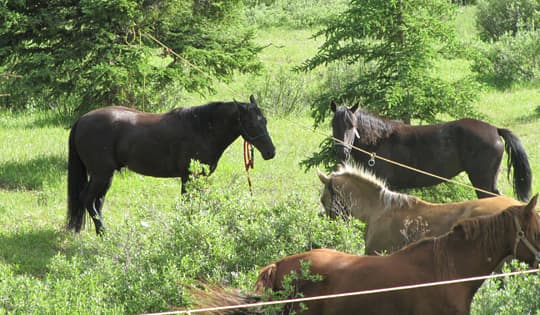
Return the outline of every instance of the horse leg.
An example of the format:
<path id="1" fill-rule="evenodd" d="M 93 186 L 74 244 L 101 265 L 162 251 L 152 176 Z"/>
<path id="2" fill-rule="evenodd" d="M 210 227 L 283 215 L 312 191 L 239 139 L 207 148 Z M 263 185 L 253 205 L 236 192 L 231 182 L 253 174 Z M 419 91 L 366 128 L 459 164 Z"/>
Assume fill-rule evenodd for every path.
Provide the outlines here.
<path id="1" fill-rule="evenodd" d="M 498 159 L 498 163 L 493 163 L 493 165 L 486 165 L 482 168 L 472 168 L 466 172 L 472 185 L 476 188 L 482 189 L 483 191 L 476 190 L 477 197 L 480 198 L 492 197 L 495 195 L 501 195 L 497 187 L 497 180 L 499 172 L 499 168 L 501 159 Z"/>
<path id="2" fill-rule="evenodd" d="M 102 220 L 102 210 L 104 199 L 106 193 L 110 187 L 112 179 L 112 173 L 109 175 L 92 175 L 86 192 L 85 201 L 85 206 L 88 212 L 94 223 L 97 235 L 101 235 L 104 230 L 104 226 Z"/>
<path id="3" fill-rule="evenodd" d="M 181 179 L 181 194 L 185 194 L 187 192 L 186 187 L 187 183 L 189 179 L 189 178 L 188 174 L 187 176 L 182 176 Z"/>

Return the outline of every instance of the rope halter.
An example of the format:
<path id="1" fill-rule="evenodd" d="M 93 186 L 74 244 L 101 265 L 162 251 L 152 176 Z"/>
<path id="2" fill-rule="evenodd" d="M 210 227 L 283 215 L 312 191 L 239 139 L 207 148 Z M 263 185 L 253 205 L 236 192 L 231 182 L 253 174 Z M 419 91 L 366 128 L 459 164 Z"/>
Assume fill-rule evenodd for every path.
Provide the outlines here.
<path id="1" fill-rule="evenodd" d="M 520 242 L 524 242 L 522 243 L 528 248 L 530 252 L 534 255 L 535 259 L 532 265 L 534 269 L 535 268 L 538 267 L 540 263 L 540 251 L 534 247 L 531 243 L 527 238 L 524 231 L 522 229 L 518 219 L 517 220 L 517 216 L 513 216 L 516 230 L 516 237 L 513 250 L 513 255 L 516 259 L 517 257 L 517 249 Z"/>

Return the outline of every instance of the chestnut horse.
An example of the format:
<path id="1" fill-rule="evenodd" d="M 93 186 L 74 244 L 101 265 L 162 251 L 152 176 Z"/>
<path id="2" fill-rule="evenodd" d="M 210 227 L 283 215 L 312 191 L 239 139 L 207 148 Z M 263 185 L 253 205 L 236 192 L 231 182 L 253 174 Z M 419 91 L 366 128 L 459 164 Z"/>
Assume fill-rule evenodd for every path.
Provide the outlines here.
<path id="1" fill-rule="evenodd" d="M 376 175 L 385 179 L 391 189 L 415 188 L 429 186 L 441 183 L 441 179 L 423 174 L 379 160 L 370 160 L 370 156 L 358 150 L 351 150 L 351 145 L 388 159 L 446 178 L 451 178 L 465 170 L 473 186 L 494 194 L 499 194 L 496 183 L 504 149 L 508 155 L 507 166 L 509 179 L 513 167 L 513 187 L 518 199 L 524 201 L 529 199 L 531 188 L 532 174 L 526 153 L 520 141 L 510 130 L 496 127 L 479 120 L 471 119 L 464 119 L 438 124 L 418 126 L 409 125 L 398 121 L 380 118 L 358 109 L 358 104 L 348 108 L 332 102 L 331 109 L 334 113 L 332 120 L 333 137 L 338 140 L 333 143 L 337 159 L 344 163 L 350 156 L 356 162 L 366 166 L 371 164 Z M 477 190 L 477 196 L 481 198 L 491 196 L 490 194 Z"/>
<path id="2" fill-rule="evenodd" d="M 252 95 L 249 103 L 229 102 L 216 102 L 189 108 L 177 108 L 163 114 L 144 113 L 134 109 L 118 106 L 105 107 L 89 112 L 78 119 L 71 129 L 69 140 L 68 177 L 68 228 L 79 233 L 84 221 L 85 208 L 93 219 L 98 235 L 103 229 L 101 213 L 105 195 L 110 187 L 114 171 L 126 167 L 140 174 L 157 177 L 180 177 L 182 181 L 182 192 L 185 192 L 185 185 L 189 178 L 189 166 L 192 159 L 208 165 L 211 174 L 216 168 L 218 161 L 226 148 L 240 136 L 254 145 L 261 153 L 264 159 L 272 159 L 275 154 L 275 148 L 266 128 L 266 120 Z"/>
<path id="3" fill-rule="evenodd" d="M 283 258 L 263 268 L 256 283 L 256 291 L 259 295 L 266 290 L 278 291 L 283 290 L 284 279 L 292 274 L 300 276 L 307 262 L 311 275 L 320 275 L 322 280 L 302 280 L 298 277 L 292 282 L 295 292 L 304 297 L 312 297 L 442 281 L 488 275 L 496 269 L 500 262 L 511 256 L 532 266 L 537 266 L 540 261 L 540 215 L 535 211 L 537 195 L 526 205 L 513 206 L 497 214 L 473 218 L 461 221 L 453 227 L 451 231 L 440 237 L 423 239 L 393 254 L 386 256 L 358 256 L 327 249 L 317 249 Z M 483 280 L 372 294 L 308 301 L 301 305 L 295 304 L 287 305 L 285 309 L 302 315 L 395 314 L 440 314 L 457 315 L 470 313 L 470 307 L 474 294 L 482 284 Z M 256 296 L 243 296 L 223 290 L 215 290 L 205 296 L 206 303 L 232 301 L 236 304 L 253 301 Z M 260 310 L 241 309 L 234 311 L 213 312 L 212 314 L 260 314 Z"/>
<path id="4" fill-rule="evenodd" d="M 366 224 L 366 233 L 364 233 L 365 247 L 365 253 L 369 255 L 379 253 L 396 251 L 406 245 L 422 238 L 439 236 L 449 231 L 453 224 L 462 219 L 496 213 L 514 205 L 522 205 L 519 201 L 504 196 L 500 196 L 452 203 L 431 203 L 414 196 L 395 192 L 388 189 L 383 181 L 375 176 L 371 171 L 361 167 L 356 167 L 346 164 L 328 176 L 318 171 L 319 178 L 324 185 L 321 197 L 321 201 L 325 213 L 331 217 L 342 217 L 346 219 L 350 216 L 360 219 Z"/>

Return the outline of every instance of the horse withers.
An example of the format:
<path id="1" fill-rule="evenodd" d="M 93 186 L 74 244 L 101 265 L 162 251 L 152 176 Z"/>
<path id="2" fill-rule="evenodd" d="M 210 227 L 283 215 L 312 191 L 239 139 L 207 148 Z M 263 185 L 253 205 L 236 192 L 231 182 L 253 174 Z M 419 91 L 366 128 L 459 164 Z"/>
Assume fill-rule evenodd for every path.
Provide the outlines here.
<path id="1" fill-rule="evenodd" d="M 351 107 L 339 106 L 333 101 L 330 105 L 333 114 L 332 125 L 336 157 L 343 163 L 351 158 L 357 163 L 367 166 L 371 166 L 376 175 L 385 179 L 388 185 L 393 189 L 414 188 L 430 186 L 443 182 L 440 178 L 429 176 L 377 159 L 372 159 L 370 155 L 352 148 L 353 146 L 371 153 L 444 178 L 451 178 L 465 170 L 473 186 L 480 189 L 476 193 L 479 198 L 489 197 L 493 194 L 499 194 L 497 187 L 497 179 L 504 150 L 508 155 L 507 166 L 509 179 L 513 168 L 513 187 L 518 200 L 525 201 L 529 199 L 531 188 L 532 174 L 527 155 L 520 141 L 510 130 L 496 127 L 477 119 L 463 119 L 439 124 L 415 126 L 398 121 L 381 118 L 359 109 L 357 104 Z"/>
<path id="2" fill-rule="evenodd" d="M 67 227 L 77 232 L 81 230 L 86 209 L 93 220 L 98 234 L 103 230 L 102 216 L 101 212 L 105 196 L 111 184 L 114 171 L 125 167 L 139 174 L 157 177 L 180 177 L 182 181 L 182 193 L 189 178 L 189 165 L 192 159 L 208 165 L 211 174 L 216 168 L 218 161 L 226 148 L 240 136 L 255 146 L 266 160 L 274 158 L 275 149 L 267 129 L 267 121 L 257 104 L 252 94 L 249 103 L 235 102 L 216 102 L 189 108 L 177 108 L 162 114 L 145 113 L 134 109 L 120 106 L 111 106 L 94 110 L 80 117 L 72 127 L 69 138 L 68 179 L 68 204 Z"/>
<path id="3" fill-rule="evenodd" d="M 497 214 L 473 218 L 461 221 L 442 237 L 424 239 L 388 256 L 359 256 L 328 249 L 318 249 L 285 257 L 262 268 L 255 286 L 257 294 L 243 295 L 223 290 L 213 290 L 204 295 L 203 305 L 223 306 L 224 301 L 233 304 L 253 303 L 265 290 L 291 292 L 292 297 L 312 298 L 328 295 L 355 293 L 361 291 L 391 288 L 489 275 L 510 256 L 537 268 L 540 261 L 540 215 L 535 211 L 538 195 L 527 204 L 513 206 Z M 283 314 L 294 312 L 299 315 L 400 314 L 430 315 L 434 314 L 463 315 L 470 314 L 471 303 L 474 295 L 482 284 L 483 279 L 450 284 L 366 294 L 324 298 L 286 305 Z M 215 311 L 211 314 L 261 314 L 260 310 L 243 308 L 234 310 Z M 305 277 L 306 266 L 309 266 L 309 276 Z M 292 281 L 285 281 L 288 276 Z"/>
<path id="4" fill-rule="evenodd" d="M 347 164 L 336 171 L 326 175 L 318 171 L 319 178 L 324 185 L 321 195 L 321 202 L 325 214 L 333 218 L 340 217 L 346 219 L 350 216 L 362 220 L 366 225 L 366 232 L 364 233 L 365 253 L 369 255 L 394 252 L 406 245 L 425 237 L 432 237 L 439 236 L 449 231 L 453 224 L 460 220 L 473 217 L 498 213 L 511 206 L 522 205 L 519 201 L 505 196 L 501 196 L 449 203 L 431 203 L 414 196 L 392 191 L 385 185 L 384 181 L 377 177 L 368 169 Z"/>

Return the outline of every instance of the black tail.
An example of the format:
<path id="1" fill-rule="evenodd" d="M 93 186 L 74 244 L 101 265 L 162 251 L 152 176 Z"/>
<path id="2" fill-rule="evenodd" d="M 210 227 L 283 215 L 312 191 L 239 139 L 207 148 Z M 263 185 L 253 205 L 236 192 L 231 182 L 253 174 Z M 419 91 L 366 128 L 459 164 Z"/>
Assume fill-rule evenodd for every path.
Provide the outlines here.
<path id="1" fill-rule="evenodd" d="M 522 201 L 528 201 L 530 196 L 531 191 L 532 173 L 525 150 L 520 141 L 510 130 L 502 128 L 498 128 L 498 132 L 505 142 L 505 149 L 508 156 L 507 165 L 509 181 L 511 178 L 511 167 L 514 167 L 513 178 L 513 187 L 518 199 Z"/>
<path id="2" fill-rule="evenodd" d="M 67 224 L 67 228 L 76 232 L 79 232 L 84 224 L 85 218 L 85 210 L 84 205 L 80 197 L 81 192 L 88 183 L 87 172 L 86 168 L 76 150 L 74 139 L 78 122 L 76 122 L 71 129 L 69 137 L 68 169 L 68 201 Z"/>

